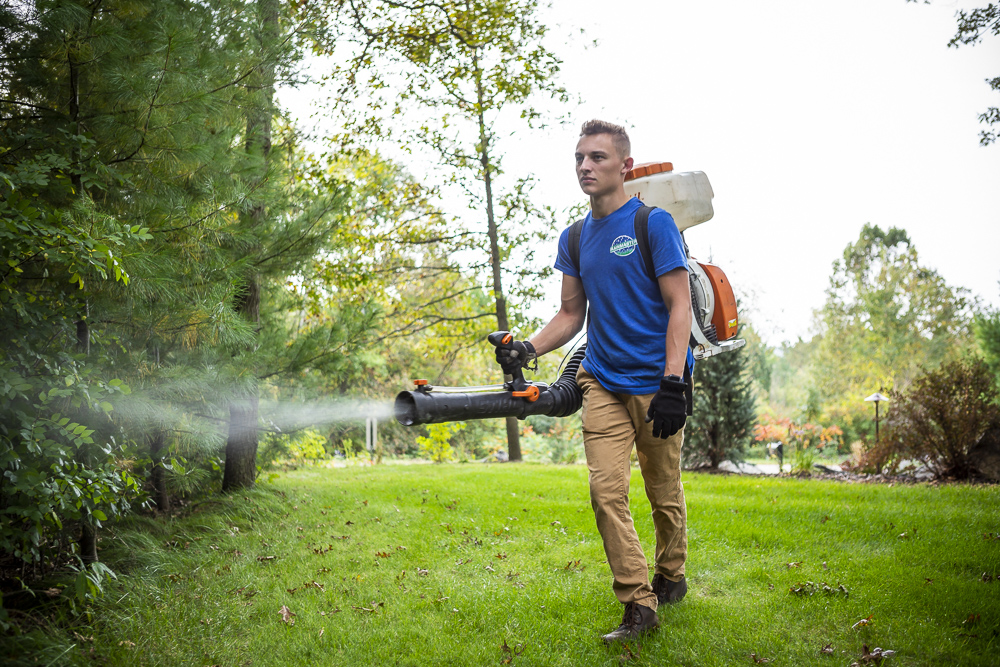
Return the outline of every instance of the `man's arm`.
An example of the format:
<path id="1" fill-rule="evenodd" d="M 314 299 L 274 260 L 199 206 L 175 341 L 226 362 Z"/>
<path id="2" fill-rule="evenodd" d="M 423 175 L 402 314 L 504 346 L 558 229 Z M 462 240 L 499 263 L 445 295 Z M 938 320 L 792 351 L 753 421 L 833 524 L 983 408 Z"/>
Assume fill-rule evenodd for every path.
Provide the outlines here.
<path id="1" fill-rule="evenodd" d="M 581 279 L 563 273 L 560 309 L 552 319 L 530 342 L 534 346 L 537 356 L 541 356 L 566 344 L 581 330 L 585 322 L 587 302 Z"/>
<path id="2" fill-rule="evenodd" d="M 663 375 L 675 375 L 683 378 L 692 325 L 691 295 L 688 272 L 685 268 L 679 267 L 659 276 L 658 281 L 661 294 L 669 315 L 666 337 L 666 365 Z"/>

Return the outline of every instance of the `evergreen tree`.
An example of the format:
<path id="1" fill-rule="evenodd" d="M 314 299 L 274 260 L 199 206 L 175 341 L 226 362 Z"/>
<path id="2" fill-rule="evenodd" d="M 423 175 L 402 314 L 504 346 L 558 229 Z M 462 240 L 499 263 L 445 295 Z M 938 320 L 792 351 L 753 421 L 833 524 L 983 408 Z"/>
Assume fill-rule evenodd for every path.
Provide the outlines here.
<path id="1" fill-rule="evenodd" d="M 752 431 L 756 418 L 756 400 L 752 389 L 751 358 L 745 347 L 738 350 L 705 359 L 697 363 L 694 374 L 694 408 L 685 430 L 684 462 L 687 467 L 706 466 L 715 470 L 724 459 L 735 462 L 741 461 L 752 439 Z"/>

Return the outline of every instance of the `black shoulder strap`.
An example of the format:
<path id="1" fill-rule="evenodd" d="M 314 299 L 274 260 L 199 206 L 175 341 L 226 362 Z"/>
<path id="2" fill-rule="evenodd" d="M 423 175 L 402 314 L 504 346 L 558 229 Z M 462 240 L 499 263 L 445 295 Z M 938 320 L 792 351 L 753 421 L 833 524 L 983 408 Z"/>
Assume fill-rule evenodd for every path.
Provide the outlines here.
<path id="1" fill-rule="evenodd" d="M 582 230 L 585 218 L 582 218 L 573 223 L 569 229 L 568 244 L 568 248 L 571 262 L 576 270 L 578 275 L 582 277 L 580 266 L 580 245 Z M 586 319 L 586 328 L 589 332 L 590 317 L 589 302 Z"/>
<path id="2" fill-rule="evenodd" d="M 654 268 L 649 240 L 648 223 L 649 216 L 654 207 L 643 205 L 636 213 L 634 219 L 634 232 L 639 252 L 641 257 L 647 274 L 652 281 L 656 282 L 657 279 Z"/>
<path id="3" fill-rule="evenodd" d="M 582 229 L 585 218 L 573 222 L 569 230 L 568 242 L 570 259 L 578 274 L 580 274 L 580 245 Z"/>

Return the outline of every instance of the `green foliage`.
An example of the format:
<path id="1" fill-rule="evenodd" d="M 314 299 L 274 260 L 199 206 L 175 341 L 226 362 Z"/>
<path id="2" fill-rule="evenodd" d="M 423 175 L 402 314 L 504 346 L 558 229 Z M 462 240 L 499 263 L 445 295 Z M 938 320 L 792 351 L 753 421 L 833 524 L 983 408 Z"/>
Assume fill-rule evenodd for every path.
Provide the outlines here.
<path id="1" fill-rule="evenodd" d="M 550 208 L 533 205 L 530 196 L 534 181 L 528 174 L 509 182 L 504 179 L 500 125 L 508 122 L 535 127 L 542 121 L 533 101 L 547 97 L 566 101 L 566 91 L 555 82 L 562 61 L 543 44 L 548 31 L 540 19 L 538 0 L 449 2 L 430 5 L 381 1 L 369 3 L 363 12 L 355 12 L 345 0 L 331 0 L 299 6 L 299 13 L 313 24 L 310 35 L 318 49 L 329 54 L 347 51 L 352 55 L 333 77 L 345 83 L 338 96 L 346 130 L 343 142 L 362 143 L 400 137 L 405 148 L 426 147 L 443 170 L 444 187 L 449 187 L 478 215 L 472 223 L 461 222 L 464 215 L 452 222 L 453 235 L 465 247 L 479 250 L 469 267 L 492 298 L 481 306 L 491 308 L 502 328 L 521 330 L 538 324 L 525 314 L 530 303 L 542 296 L 542 279 L 552 274 L 550 266 L 535 261 L 535 250 L 551 239 L 556 216 Z M 365 95 L 354 94 L 364 86 Z"/>
<path id="2" fill-rule="evenodd" d="M 991 2 L 986 7 L 976 8 L 969 10 L 961 9 L 956 12 L 957 24 L 957 31 L 947 45 L 956 48 L 960 45 L 970 45 L 979 43 L 984 35 L 991 34 L 995 36 L 1000 35 L 1000 6 Z M 980 122 L 989 126 L 1000 124 L 1000 108 L 992 106 L 979 116 Z M 998 135 L 994 129 L 980 131 L 980 144 L 986 146 L 997 141 Z M 1000 93 L 1000 76 L 985 80 L 992 90 Z"/>
<path id="3" fill-rule="evenodd" d="M 685 428 L 684 464 L 688 467 L 707 466 L 715 469 L 724 460 L 738 462 L 744 457 L 753 435 L 752 430 L 756 417 L 756 398 L 753 391 L 750 370 L 751 359 L 746 347 L 702 360 L 696 364 L 694 375 L 694 408 Z"/>
<path id="4" fill-rule="evenodd" d="M 14 354 L 0 361 L 0 410 L 7 416 L 0 426 L 0 465 L 3 477 L 1 489 L 4 520 L 0 524 L 0 551 L 28 563 L 53 564 L 52 548 L 65 528 L 83 522 L 99 527 L 102 522 L 127 512 L 134 500 L 142 495 L 130 468 L 129 449 L 107 417 L 114 395 L 129 391 L 119 380 L 104 382 L 94 377 L 94 371 L 69 354 L 62 358 L 52 374 L 30 374 L 21 363 L 26 357 Z"/>
<path id="5" fill-rule="evenodd" d="M 841 425 L 850 442 L 864 437 L 868 431 L 865 425 L 871 421 L 870 408 L 862 399 L 874 391 L 903 391 L 927 368 L 932 369 L 943 362 L 954 359 L 970 338 L 969 326 L 972 316 L 967 290 L 949 286 L 937 272 L 921 265 L 917 253 L 905 231 L 894 227 L 884 231 L 877 226 L 865 224 L 857 241 L 846 248 L 842 259 L 834 263 L 825 305 L 816 314 L 819 333 L 810 356 L 812 375 L 804 391 L 807 406 L 816 406 L 823 420 Z"/>
<path id="6" fill-rule="evenodd" d="M 573 464 L 585 458 L 583 442 L 582 425 L 579 413 L 563 418 L 555 418 L 542 415 L 529 416 L 521 431 L 522 454 L 525 461 L 559 464 Z"/>
<path id="7" fill-rule="evenodd" d="M 973 323 L 973 329 L 979 352 L 1000 387 L 1000 309 L 995 309 L 977 315 Z"/>
<path id="8" fill-rule="evenodd" d="M 924 462 L 939 477 L 967 478 L 975 472 L 968 455 L 989 428 L 1000 423 L 1000 408 L 997 404 L 998 391 L 994 375 L 983 360 L 972 357 L 950 362 L 920 377 L 906 391 L 894 395 L 886 421 L 887 441 L 896 451 Z"/>
<path id="9" fill-rule="evenodd" d="M 452 423 L 430 424 L 426 426 L 428 436 L 417 437 L 417 442 L 420 446 L 422 453 L 436 463 L 441 463 L 454 459 L 454 451 L 451 444 L 452 435 L 466 428 L 465 422 L 450 422 Z"/>

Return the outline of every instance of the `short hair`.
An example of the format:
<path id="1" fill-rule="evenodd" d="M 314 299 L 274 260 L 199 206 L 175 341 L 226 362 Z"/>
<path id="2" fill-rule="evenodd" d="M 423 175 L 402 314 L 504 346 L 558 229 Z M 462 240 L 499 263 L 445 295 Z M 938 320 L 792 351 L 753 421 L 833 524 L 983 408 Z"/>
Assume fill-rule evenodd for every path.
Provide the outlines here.
<path id="1" fill-rule="evenodd" d="M 611 135 L 614 144 L 621 158 L 625 158 L 630 157 L 631 149 L 629 137 L 624 127 L 605 121 L 596 119 L 592 119 L 584 123 L 581 128 L 580 137 L 599 134 L 607 134 Z"/>

